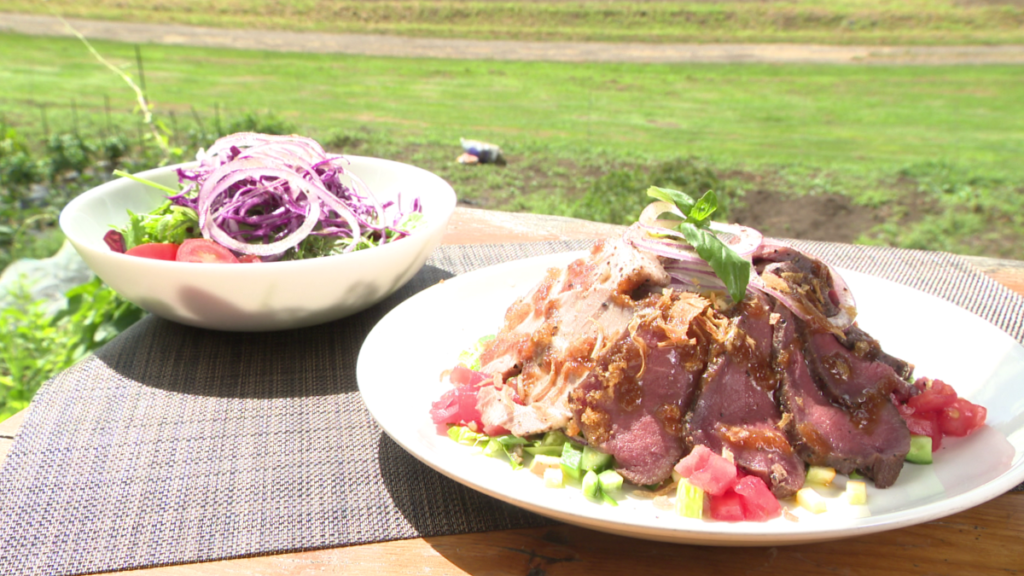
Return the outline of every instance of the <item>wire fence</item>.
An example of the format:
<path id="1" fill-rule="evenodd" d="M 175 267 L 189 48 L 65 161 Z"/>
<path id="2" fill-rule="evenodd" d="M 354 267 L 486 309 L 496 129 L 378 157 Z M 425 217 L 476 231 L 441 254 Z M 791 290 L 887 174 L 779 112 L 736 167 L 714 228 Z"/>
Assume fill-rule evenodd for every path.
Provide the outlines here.
<path id="1" fill-rule="evenodd" d="M 108 94 L 101 97 L 89 96 L 67 100 L 10 98 L 0 97 L 0 129 L 14 126 L 27 141 L 46 141 L 54 133 L 70 133 L 80 137 L 94 136 L 130 135 L 140 137 L 146 129 L 139 108 L 131 101 L 121 100 L 113 101 Z M 182 110 L 153 111 L 153 122 L 162 128 L 172 140 L 186 139 L 189 132 L 204 134 L 222 134 L 224 125 L 219 104 L 207 109 L 197 109 L 194 105 Z"/>

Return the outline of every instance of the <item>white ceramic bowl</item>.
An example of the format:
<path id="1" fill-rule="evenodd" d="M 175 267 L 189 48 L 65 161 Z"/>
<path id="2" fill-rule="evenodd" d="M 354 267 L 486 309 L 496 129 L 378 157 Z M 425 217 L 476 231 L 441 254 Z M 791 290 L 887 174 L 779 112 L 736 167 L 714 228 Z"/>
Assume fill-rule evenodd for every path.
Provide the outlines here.
<path id="1" fill-rule="evenodd" d="M 130 256 L 110 251 L 102 239 L 112 225 L 122 226 L 128 221 L 127 211 L 149 212 L 166 198 L 163 192 L 128 179 L 113 180 L 88 191 L 71 201 L 60 214 L 60 225 L 66 236 L 96 275 L 129 301 L 160 317 L 197 327 L 233 331 L 265 331 L 305 327 L 342 318 L 378 303 L 411 279 L 421 268 L 432 250 L 440 243 L 457 200 L 451 186 L 435 174 L 413 166 L 381 159 L 349 156 L 351 171 L 362 179 L 382 202 L 402 196 L 404 206 L 415 196 L 421 198 L 425 220 L 410 236 L 393 243 L 348 254 L 306 260 L 252 264 L 215 264 L 170 262 Z M 140 177 L 176 188 L 176 165 L 140 173 Z"/>

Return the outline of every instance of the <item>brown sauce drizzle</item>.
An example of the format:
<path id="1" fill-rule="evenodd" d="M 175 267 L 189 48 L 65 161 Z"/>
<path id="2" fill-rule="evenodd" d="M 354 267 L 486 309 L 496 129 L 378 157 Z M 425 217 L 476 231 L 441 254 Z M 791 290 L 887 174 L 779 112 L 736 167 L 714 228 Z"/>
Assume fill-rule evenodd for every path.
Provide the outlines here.
<path id="1" fill-rule="evenodd" d="M 799 436 L 812 453 L 812 455 L 816 460 L 811 464 L 821 462 L 820 458 L 823 458 L 832 452 L 832 448 L 831 443 L 822 435 L 818 429 L 811 424 L 806 423 L 801 423 L 796 426 L 797 432 Z"/>
<path id="2" fill-rule="evenodd" d="M 761 428 L 746 428 L 717 423 L 715 430 L 716 434 L 723 440 L 736 447 L 760 451 L 778 452 L 788 455 L 792 453 L 792 448 L 785 434 L 777 429 Z"/>

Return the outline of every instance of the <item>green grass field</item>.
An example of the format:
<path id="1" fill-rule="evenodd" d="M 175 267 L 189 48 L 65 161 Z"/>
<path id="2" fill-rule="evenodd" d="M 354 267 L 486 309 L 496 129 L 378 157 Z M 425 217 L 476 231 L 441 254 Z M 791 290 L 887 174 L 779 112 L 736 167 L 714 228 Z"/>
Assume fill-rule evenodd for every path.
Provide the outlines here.
<path id="1" fill-rule="evenodd" d="M 44 4 L 35 0 L 6 0 L 2 10 L 41 13 L 61 12 L 64 16 L 160 23 L 178 23 L 219 27 L 280 29 L 329 32 L 376 33 L 438 37 L 661 42 L 793 42 L 842 44 L 983 44 L 1024 42 L 1024 2 L 1017 0 L 874 0 L 707 1 L 535 0 L 523 2 L 482 0 L 399 0 L 366 2 L 362 0 L 164 0 L 158 3 L 144 0 L 50 0 Z"/>
<path id="2" fill-rule="evenodd" d="M 746 193 L 764 190 L 783 195 L 834 194 L 848 199 L 850 206 L 883 214 L 850 239 L 1022 258 L 1020 192 L 1024 178 L 1024 117 L 1018 113 L 1024 98 L 1024 71 L 1012 66 L 884 67 L 837 66 L 564 64 L 399 59 L 146 46 L 142 49 L 148 93 L 165 123 L 193 123 L 193 109 L 209 123 L 216 107 L 225 115 L 270 110 L 296 125 L 299 131 L 336 142 L 349 151 L 400 158 L 432 168 L 454 183 L 464 199 L 483 206 L 595 217 L 576 208 L 596 179 L 615 170 L 650 170 L 672 159 L 694 157 L 717 173 L 734 193 L 734 205 L 742 205 Z M 77 40 L 0 35 L 0 100 L 5 120 L 41 137 L 44 103 L 48 125 L 71 126 L 71 101 L 76 103 L 79 130 L 96 132 L 104 127 L 104 95 L 109 96 L 115 120 L 132 132 L 131 93 L 119 79 L 95 61 Z M 460 135 L 501 144 L 511 160 L 509 168 L 468 170 L 453 164 Z M 135 66 L 133 46 L 98 42 L 97 49 L 131 72 Z"/>

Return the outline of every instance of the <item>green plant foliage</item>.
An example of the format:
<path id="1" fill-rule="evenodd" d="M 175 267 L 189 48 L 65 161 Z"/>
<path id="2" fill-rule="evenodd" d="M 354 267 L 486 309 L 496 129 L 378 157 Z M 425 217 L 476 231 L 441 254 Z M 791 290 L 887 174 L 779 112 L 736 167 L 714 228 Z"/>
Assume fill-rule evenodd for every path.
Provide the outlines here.
<path id="1" fill-rule="evenodd" d="M 296 133 L 297 128 L 294 124 L 283 119 L 272 112 L 268 112 L 264 114 L 253 112 L 245 112 L 238 118 L 232 120 L 228 123 L 226 132 L 220 135 L 225 135 L 240 132 L 253 132 L 266 134 L 285 135 Z"/>
<path id="2" fill-rule="evenodd" d="M 597 179 L 572 211 L 571 215 L 578 218 L 627 225 L 635 221 L 644 207 L 650 202 L 645 191 L 652 186 L 675 189 L 698 199 L 711 189 L 717 193 L 719 201 L 719 218 L 726 218 L 729 192 L 708 166 L 693 158 L 671 160 L 651 165 L 614 170 Z"/>
<path id="3" fill-rule="evenodd" d="M 119 297 L 114 291 L 95 279 L 68 291 L 66 306 L 55 314 L 49 312 L 43 302 L 32 302 L 26 289 L 18 292 L 16 305 L 0 310 L 0 420 L 5 419 L 26 407 L 37 390 L 48 378 L 69 367 L 90 352 L 104 344 L 145 315 L 142 310 Z"/>
<path id="4" fill-rule="evenodd" d="M 65 133 L 52 135 L 46 143 L 46 154 L 45 169 L 50 182 L 56 182 L 64 174 L 71 171 L 80 173 L 92 164 L 95 149 L 92 144 L 85 141 L 78 135 Z"/>

